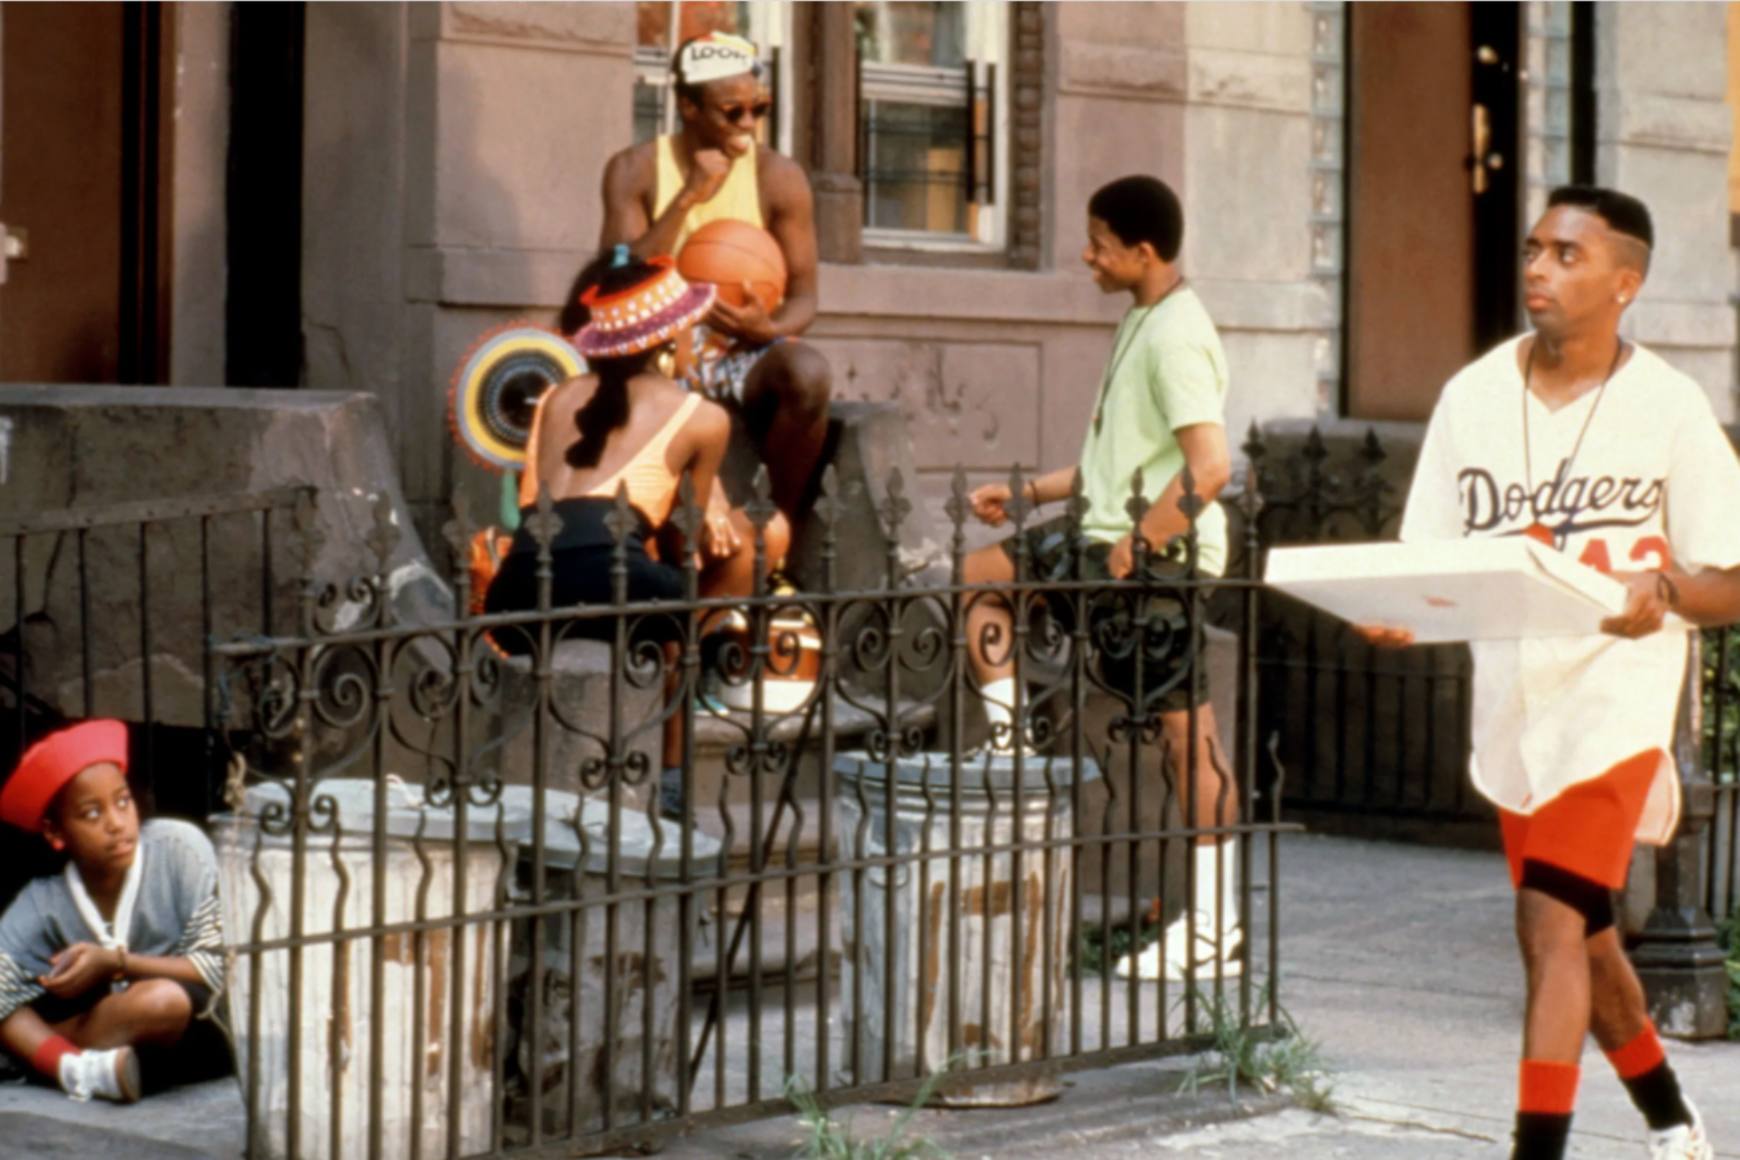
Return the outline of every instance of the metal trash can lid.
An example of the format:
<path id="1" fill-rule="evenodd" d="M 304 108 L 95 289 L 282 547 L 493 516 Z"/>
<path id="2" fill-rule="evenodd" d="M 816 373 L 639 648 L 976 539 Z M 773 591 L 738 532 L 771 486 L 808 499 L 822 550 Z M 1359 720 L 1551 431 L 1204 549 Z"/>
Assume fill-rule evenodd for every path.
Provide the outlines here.
<path id="1" fill-rule="evenodd" d="M 546 867 L 559 871 L 572 871 L 580 862 L 584 846 L 585 872 L 603 875 L 609 870 L 610 808 L 607 802 L 583 798 L 569 791 L 545 790 L 544 846 Z M 660 818 L 657 830 L 642 808 L 626 807 L 619 812 L 617 870 L 626 877 L 646 876 L 650 862 L 654 872 L 661 877 L 676 877 L 682 872 L 682 835 L 680 823 Z M 534 837 L 531 787 L 515 785 L 502 789 L 502 803 L 509 813 L 508 833 L 530 856 Z M 718 839 L 699 830 L 691 830 L 690 860 L 691 874 L 710 869 L 717 859 L 722 845 Z"/>
<path id="2" fill-rule="evenodd" d="M 1093 758 L 1023 755 L 1019 760 L 1013 755 L 987 752 L 961 757 L 959 787 L 964 794 L 985 794 L 1014 789 L 1018 779 L 1022 790 L 1042 793 L 1049 789 L 1100 779 L 1102 773 Z M 949 753 L 924 753 L 897 759 L 894 763 L 896 785 L 950 792 L 954 777 Z M 862 750 L 837 753 L 833 767 L 835 774 L 845 779 L 875 784 L 886 783 L 889 763 Z"/>
<path id="3" fill-rule="evenodd" d="M 377 780 L 364 778 L 326 778 L 311 783 L 309 800 L 317 833 L 330 833 L 328 826 L 334 822 L 341 833 L 366 837 L 374 834 Z M 384 833 L 393 838 L 452 841 L 456 835 L 457 812 L 452 804 L 437 805 L 428 803 L 423 786 L 390 775 L 386 780 Z M 530 831 L 529 807 L 523 821 L 516 817 L 519 804 L 507 802 L 468 806 L 466 816 L 466 840 L 476 842 L 514 841 L 515 830 Z M 291 803 L 291 788 L 286 782 L 268 781 L 248 787 L 241 811 L 215 815 L 213 821 L 255 824 L 274 806 L 286 817 Z"/>

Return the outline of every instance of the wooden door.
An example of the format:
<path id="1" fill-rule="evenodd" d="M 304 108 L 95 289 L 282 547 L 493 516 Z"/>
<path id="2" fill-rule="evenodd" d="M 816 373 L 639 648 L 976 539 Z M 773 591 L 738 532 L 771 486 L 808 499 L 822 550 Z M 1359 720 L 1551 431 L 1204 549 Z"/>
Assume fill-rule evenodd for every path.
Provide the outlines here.
<path id="1" fill-rule="evenodd" d="M 1520 14 L 1515 4 L 1350 4 L 1346 411 L 1356 418 L 1411 420 L 1426 418 L 1445 380 L 1477 352 L 1515 329 L 1518 183 L 1516 58 Z"/>
<path id="2" fill-rule="evenodd" d="M 0 3 L 0 221 L 9 244 L 0 289 L 0 382 L 161 382 L 167 357 L 167 141 L 160 95 L 166 21 L 162 5 L 102 3 Z"/>

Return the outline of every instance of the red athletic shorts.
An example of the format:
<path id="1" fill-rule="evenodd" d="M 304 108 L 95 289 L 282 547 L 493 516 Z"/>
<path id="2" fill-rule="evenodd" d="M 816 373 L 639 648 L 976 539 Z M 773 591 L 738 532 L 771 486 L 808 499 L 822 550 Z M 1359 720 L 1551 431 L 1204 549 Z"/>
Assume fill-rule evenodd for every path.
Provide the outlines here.
<path id="1" fill-rule="evenodd" d="M 1599 777 L 1572 787 L 1530 816 L 1499 810 L 1503 842 L 1514 886 L 1520 886 L 1524 859 L 1546 863 L 1615 890 L 1623 888 L 1635 843 L 1635 834 L 1662 752 L 1653 748 L 1621 762 Z"/>

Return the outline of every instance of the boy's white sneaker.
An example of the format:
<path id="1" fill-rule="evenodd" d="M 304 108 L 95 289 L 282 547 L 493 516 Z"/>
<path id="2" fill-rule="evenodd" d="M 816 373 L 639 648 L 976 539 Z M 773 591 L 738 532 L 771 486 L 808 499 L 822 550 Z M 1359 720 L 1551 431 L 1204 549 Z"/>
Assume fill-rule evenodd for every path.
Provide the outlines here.
<path id="1" fill-rule="evenodd" d="M 1705 1131 L 1701 1116 L 1690 1100 L 1682 1098 L 1692 1117 L 1692 1123 L 1688 1125 L 1676 1125 L 1666 1129 L 1651 1131 L 1649 1135 L 1650 1160 L 1713 1160 L 1715 1154 Z"/>
<path id="2" fill-rule="evenodd" d="M 1116 963 L 1116 975 L 1124 978 L 1135 977 L 1146 980 L 1212 982 L 1218 972 L 1223 978 L 1235 978 L 1242 973 L 1242 934 L 1238 926 L 1231 926 L 1216 936 L 1213 918 L 1198 915 L 1194 940 L 1191 936 L 1186 916 L 1181 916 L 1165 927 L 1160 939 L 1140 951 L 1126 955 Z"/>
<path id="3" fill-rule="evenodd" d="M 113 1049 L 72 1051 L 61 1057 L 59 1064 L 59 1084 L 71 1099 L 82 1102 L 97 1098 L 124 1103 L 136 1102 L 141 1096 L 140 1070 L 136 1053 L 131 1047 L 125 1046 Z"/>

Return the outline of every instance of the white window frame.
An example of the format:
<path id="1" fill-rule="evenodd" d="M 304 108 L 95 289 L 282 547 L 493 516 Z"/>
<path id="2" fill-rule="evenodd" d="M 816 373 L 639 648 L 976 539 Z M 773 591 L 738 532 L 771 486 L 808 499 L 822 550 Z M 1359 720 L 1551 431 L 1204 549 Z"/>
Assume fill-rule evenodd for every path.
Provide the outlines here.
<path id="1" fill-rule="evenodd" d="M 990 127 L 992 160 L 992 203 L 979 214 L 977 234 L 872 227 L 867 219 L 862 233 L 864 246 L 936 253 L 987 253 L 1004 251 L 1008 241 L 1010 112 L 1010 71 L 1005 61 L 1010 32 L 1010 4 L 1003 0 L 963 0 L 966 13 L 965 45 L 973 66 L 974 86 L 984 88 L 994 65 L 996 81 L 991 96 L 995 116 Z M 967 97 L 964 70 L 860 61 L 860 106 L 875 100 L 960 107 Z M 860 107 L 860 119 L 868 110 Z"/>
<path id="2" fill-rule="evenodd" d="M 749 38 L 758 48 L 764 75 L 771 79 L 777 107 L 778 140 L 768 143 L 771 148 L 789 155 L 792 147 L 792 119 L 793 65 L 790 52 L 782 50 L 791 42 L 792 0 L 751 0 L 749 7 Z M 657 88 L 661 96 L 661 134 L 672 134 L 680 127 L 670 72 L 671 61 L 680 42 L 680 0 L 665 0 L 671 10 L 669 43 L 662 48 L 636 47 L 634 57 L 637 83 Z M 774 49 L 780 49 L 777 76 L 773 75 Z"/>

